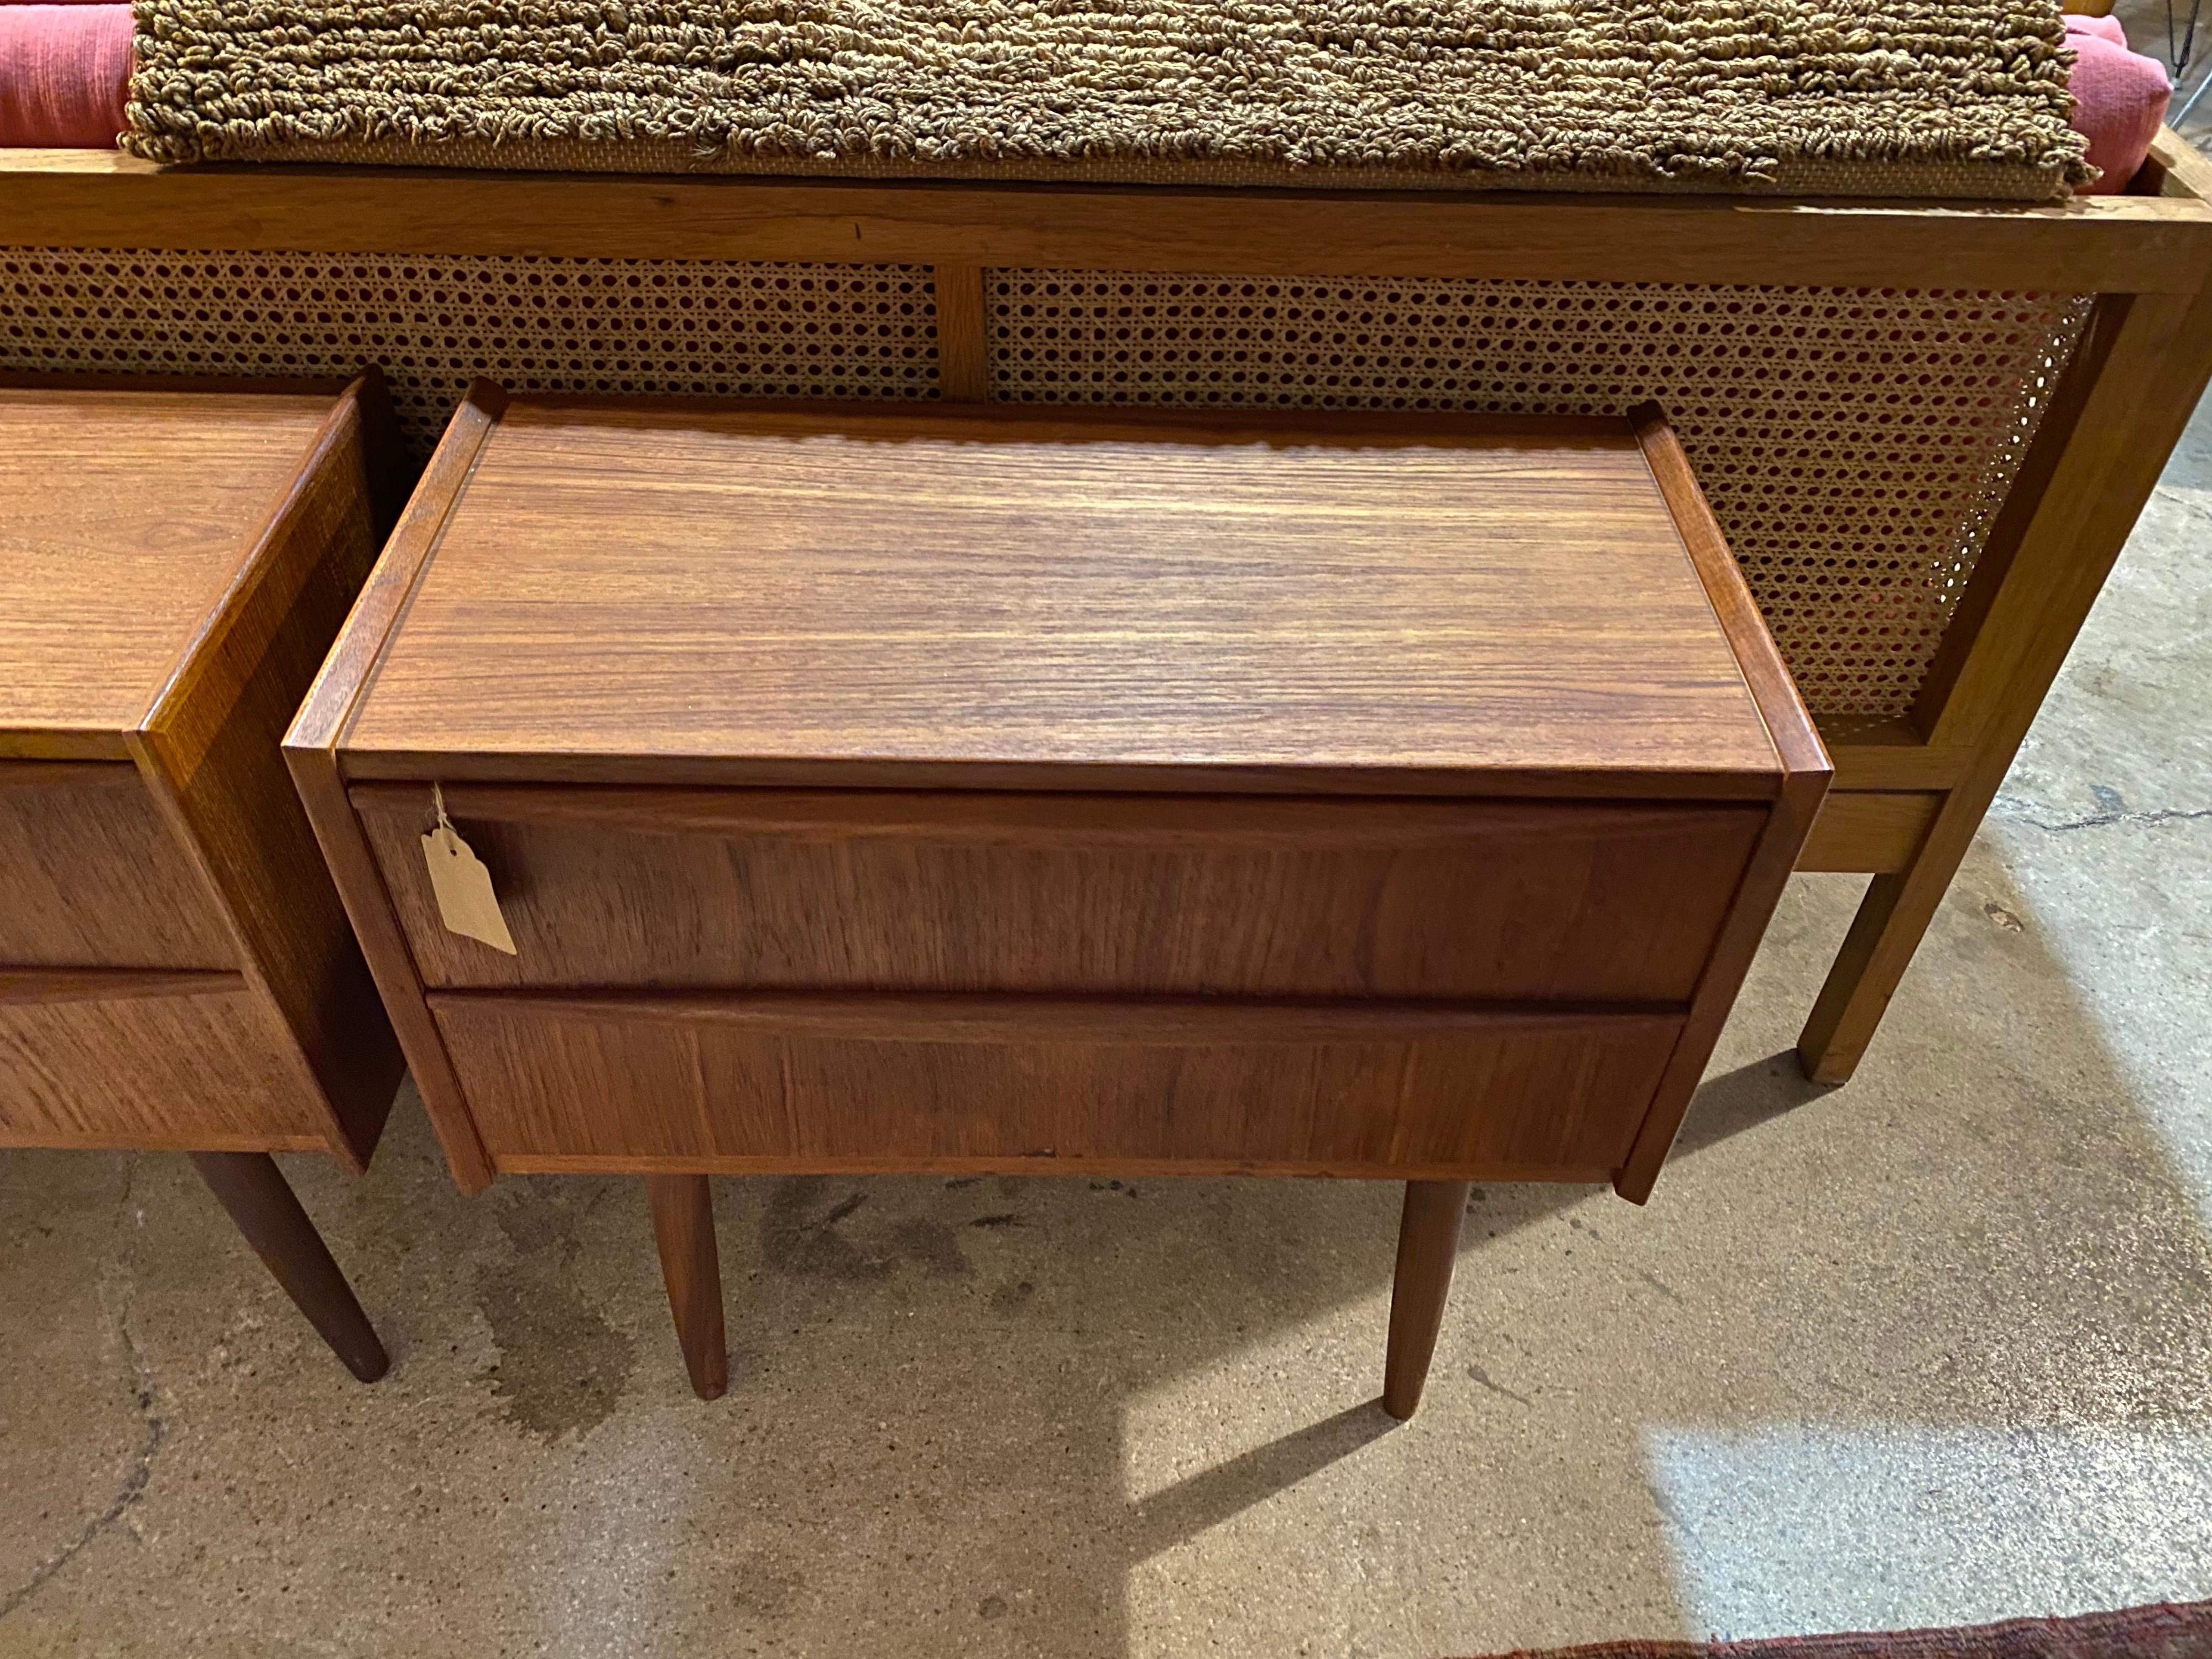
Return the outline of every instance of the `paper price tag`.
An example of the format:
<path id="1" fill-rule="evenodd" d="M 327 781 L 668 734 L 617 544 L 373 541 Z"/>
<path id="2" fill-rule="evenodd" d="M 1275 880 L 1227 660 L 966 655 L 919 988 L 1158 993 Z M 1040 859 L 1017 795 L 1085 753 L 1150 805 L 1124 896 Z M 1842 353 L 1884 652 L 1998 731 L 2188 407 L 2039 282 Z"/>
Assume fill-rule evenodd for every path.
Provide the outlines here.
<path id="1" fill-rule="evenodd" d="M 441 789 L 433 785 L 437 825 L 421 838 L 441 918 L 449 931 L 479 941 L 512 956 L 518 952 L 498 904 L 489 870 L 459 835 L 447 816 Z"/>

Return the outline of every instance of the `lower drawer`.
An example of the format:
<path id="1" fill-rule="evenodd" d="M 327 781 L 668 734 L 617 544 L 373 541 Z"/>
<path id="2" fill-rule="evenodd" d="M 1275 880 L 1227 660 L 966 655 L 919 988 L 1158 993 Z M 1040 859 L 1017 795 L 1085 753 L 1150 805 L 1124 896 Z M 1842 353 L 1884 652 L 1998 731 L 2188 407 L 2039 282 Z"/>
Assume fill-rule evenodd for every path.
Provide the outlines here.
<path id="1" fill-rule="evenodd" d="M 434 994 L 429 1000 L 486 1148 L 504 1170 L 672 1166 L 830 1170 L 1078 1163 L 1364 1174 L 1606 1180 L 1624 1161 L 1682 1023 L 1675 1014 L 1478 1012 L 1420 1005 L 1075 1000 L 988 997 L 721 995 L 662 999 Z"/>
<path id="2" fill-rule="evenodd" d="M 0 1145 L 198 1150 L 321 1148 L 328 1140 L 316 1104 L 306 1088 L 287 1068 L 272 1017 L 236 974 L 0 973 Z"/>

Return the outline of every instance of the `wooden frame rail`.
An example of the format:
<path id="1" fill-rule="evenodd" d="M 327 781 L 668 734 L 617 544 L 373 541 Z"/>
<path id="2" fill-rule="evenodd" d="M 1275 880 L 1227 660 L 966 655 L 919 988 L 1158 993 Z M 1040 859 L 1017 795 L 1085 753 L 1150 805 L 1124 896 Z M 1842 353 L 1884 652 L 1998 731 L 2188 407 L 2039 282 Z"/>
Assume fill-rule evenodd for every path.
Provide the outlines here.
<path id="1" fill-rule="evenodd" d="M 2202 202 L 2189 195 L 2094 196 L 2048 205 L 1523 193 L 1441 193 L 605 174 L 238 164 L 170 169 L 107 152 L 0 150 L 0 244 L 111 247 L 262 249 L 1333 275 L 2020 289 L 2194 293 L 2205 271 L 2208 225 Z"/>
<path id="2" fill-rule="evenodd" d="M 2092 319 L 2060 381 L 1916 704 L 1903 719 L 1820 718 L 1835 781 L 1800 868 L 1867 872 L 1875 878 L 1800 1041 L 1808 1074 L 1839 1082 L 1853 1069 L 2212 370 L 2212 167 L 2166 131 L 2128 193 L 2041 205 L 1665 197 L 1334 191 L 254 166 L 172 169 L 99 152 L 0 150 L 0 246 L 548 256 L 930 265 L 937 294 L 940 392 L 979 401 L 991 393 L 984 272 L 1004 267 L 2054 292 L 2096 295 Z"/>

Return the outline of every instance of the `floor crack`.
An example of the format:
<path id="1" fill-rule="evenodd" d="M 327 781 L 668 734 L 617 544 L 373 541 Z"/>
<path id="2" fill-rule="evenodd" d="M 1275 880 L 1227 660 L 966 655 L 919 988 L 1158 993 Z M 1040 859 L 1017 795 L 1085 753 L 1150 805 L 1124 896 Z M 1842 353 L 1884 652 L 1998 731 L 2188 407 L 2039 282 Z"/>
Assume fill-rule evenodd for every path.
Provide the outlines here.
<path id="1" fill-rule="evenodd" d="M 1495 1382 L 1480 1365 L 1468 1364 L 1465 1369 L 1468 1377 L 1491 1391 L 1527 1407 L 1532 1407 L 1533 1403 L 1528 1398 Z"/>
<path id="2" fill-rule="evenodd" d="M 2052 823 L 2016 811 L 1999 814 L 2007 822 L 2022 823 L 2049 832 L 2062 833 L 2124 825 L 2142 825 L 2212 818 L 2212 809 L 2189 811 L 2170 809 L 2148 811 L 2107 811 L 2074 820 Z"/>
<path id="3" fill-rule="evenodd" d="M 150 1365 L 131 1323 L 131 1296 L 123 1295 L 116 1318 L 118 1330 L 131 1362 L 134 1376 L 134 1398 L 144 1427 L 144 1437 L 113 1498 L 103 1512 L 87 1524 L 73 1540 L 35 1570 L 28 1580 L 0 1600 L 0 1620 L 5 1620 L 125 1515 L 137 1503 L 149 1485 L 154 1459 L 166 1439 L 169 1425 L 156 1408 L 156 1394 Z M 118 1227 L 127 1223 L 139 1159 L 134 1155 L 130 1161 L 118 1216 Z"/>

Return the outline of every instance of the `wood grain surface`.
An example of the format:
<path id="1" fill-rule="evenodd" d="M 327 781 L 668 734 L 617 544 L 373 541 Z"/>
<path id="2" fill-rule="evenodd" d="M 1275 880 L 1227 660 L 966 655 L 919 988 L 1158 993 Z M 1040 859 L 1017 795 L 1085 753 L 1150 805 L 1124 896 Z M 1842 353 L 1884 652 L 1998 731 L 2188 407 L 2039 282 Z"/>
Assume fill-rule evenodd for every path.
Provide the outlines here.
<path id="1" fill-rule="evenodd" d="M 1404 1198 L 1393 1285 L 1382 1401 L 1386 1413 L 1400 1421 L 1410 1419 L 1419 1404 L 1448 1301 L 1471 1186 L 1465 1182 L 1408 1181 Z"/>
<path id="2" fill-rule="evenodd" d="M 990 307 L 986 291 L 987 273 L 980 266 L 939 264 L 932 270 L 932 289 L 934 301 L 939 397 L 948 401 L 984 403 L 993 397 L 992 340 Z"/>
<path id="3" fill-rule="evenodd" d="M 296 465 L 291 483 L 234 581 L 211 609 L 141 724 L 126 739 L 174 834 L 222 903 L 235 939 L 234 958 L 280 1017 L 280 1030 L 303 1084 L 327 1109 L 334 1149 L 358 1170 L 367 1167 L 404 1071 L 400 1052 L 282 755 L 283 737 L 369 570 L 380 544 L 368 459 L 391 418 L 380 377 L 373 375 L 325 405 L 324 422 Z"/>
<path id="4" fill-rule="evenodd" d="M 2212 163 L 2172 129 L 2162 125 L 2152 141 L 2147 161 L 2130 186 L 2129 195 L 2158 195 L 2172 199 L 2212 201 Z"/>
<path id="5" fill-rule="evenodd" d="M 59 763 L 0 760 L 0 967 L 234 968 L 238 950 L 198 870 L 171 836 L 139 773 L 130 765 L 97 763 Z"/>
<path id="6" fill-rule="evenodd" d="M 58 392 L 0 385 L 0 753 L 126 757 L 119 733 L 138 723 L 176 664 L 180 650 L 235 577 L 331 407 L 331 398 L 156 392 Z"/>
<path id="7" fill-rule="evenodd" d="M 1908 866 L 1943 805 L 1943 794 L 1931 792 L 1849 792 L 1830 789 L 1796 866 L 1799 871 L 1879 873 L 1902 871 Z"/>
<path id="8" fill-rule="evenodd" d="M 448 812 L 493 878 L 519 952 L 512 957 L 446 929 L 429 885 L 419 839 L 434 818 L 426 788 L 356 785 L 353 794 L 423 981 L 432 987 L 563 985 L 1326 994 L 1687 1001 L 1765 814 L 1759 807 L 1279 799 L 451 789 Z"/>
<path id="9" fill-rule="evenodd" d="M 202 1151 L 192 1154 L 195 1168 L 265 1266 L 352 1374 L 363 1382 L 379 1380 L 388 1370 L 389 1357 L 337 1266 L 274 1161 L 265 1154 Z"/>
<path id="10" fill-rule="evenodd" d="M 12 381 L 0 385 L 0 945 L 8 1060 L 0 1079 L 0 1135 L 43 1146 L 129 1145 L 234 1152 L 317 1145 L 363 1168 L 400 1077 L 399 1054 L 281 757 L 280 737 L 374 557 L 392 418 L 380 377 L 372 370 L 349 386 L 94 386 Z"/>
<path id="11" fill-rule="evenodd" d="M 359 820 L 348 800 L 336 748 L 380 653 L 505 398 L 487 381 L 472 385 L 402 512 L 344 624 L 283 739 L 283 757 L 458 1187 L 471 1193 L 489 1184 L 494 1175 L 438 1031 L 422 1000 L 422 988 Z"/>
<path id="12" fill-rule="evenodd" d="M 438 1113 L 467 1126 L 466 1186 L 499 1169 L 726 1170 L 1161 1167 L 1461 1179 L 1503 1176 L 1645 1181 L 1703 1061 L 1830 774 L 1827 761 L 1662 420 L 1577 422 L 928 413 L 508 399 L 472 392 L 291 737 L 294 762 L 355 908 L 384 933 L 386 995 L 432 1024 Z M 494 954 L 448 933 L 434 913 L 420 860 L 431 781 L 491 874 L 520 951 Z M 773 787 L 810 768 L 836 792 Z"/>
<path id="13" fill-rule="evenodd" d="M 703 1175 L 647 1176 L 644 1182 L 667 1294 L 688 1372 L 697 1396 L 703 1400 L 719 1399 L 727 1386 L 728 1359 L 710 1183 Z"/>
<path id="14" fill-rule="evenodd" d="M 1480 1010 L 1352 1002 L 1317 1006 L 996 998 L 544 997 L 436 992 L 429 999 L 493 1156 L 769 1158 L 796 1170 L 860 1160 L 1176 1159 L 1378 1175 L 1446 1168 L 1614 1169 L 1624 1158 L 1681 1021 L 1668 1013 Z"/>
<path id="15" fill-rule="evenodd" d="M 1826 752 L 1671 426 L 1656 404 L 1633 410 L 1630 418 L 1717 621 L 1724 630 L 1783 766 L 1782 784 L 1695 992 L 1676 1047 L 1668 1061 L 1626 1166 L 1614 1181 L 1617 1193 L 1638 1203 L 1647 1200 L 1790 874 L 1805 846 L 1833 775 Z"/>
<path id="16" fill-rule="evenodd" d="M 1381 191 L 562 174 L 309 165 L 163 167 L 111 151 L 0 149 L 0 242 L 86 247 L 255 249 L 1077 268 L 1127 271 L 1437 276 L 2088 292 L 2193 289 L 2203 280 L 2212 219 L 2196 194 L 2088 196 L 2041 204 L 1770 199 L 1688 196 Z"/>
<path id="17" fill-rule="evenodd" d="M 158 986 L 149 994 L 31 1001 L 0 999 L 0 1145 L 106 1146 L 125 1145 L 155 1149 L 260 1149 L 328 1145 L 328 1130 L 316 1101 L 285 1060 L 285 1041 L 272 1013 L 249 986 L 235 979 L 197 994 Z"/>
<path id="18" fill-rule="evenodd" d="M 237 990 L 247 984 L 244 975 L 234 969 L 0 967 L 0 1003 L 49 1004 L 82 1000 L 132 1000 L 167 996 L 193 996 Z"/>
<path id="19" fill-rule="evenodd" d="M 1632 434 L 1616 422 L 1510 422 L 1469 418 L 1085 418 L 641 408 L 516 400 L 489 435 L 342 740 L 349 773 L 379 755 L 566 756 L 814 766 L 825 783 L 897 762 L 945 766 L 1355 773 L 1380 792 L 1403 774 L 1543 775 L 1565 791 L 1642 793 L 1656 777 L 1715 792 L 1771 794 L 1778 769 L 1773 749 Z"/>

